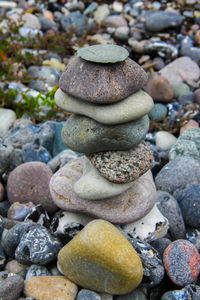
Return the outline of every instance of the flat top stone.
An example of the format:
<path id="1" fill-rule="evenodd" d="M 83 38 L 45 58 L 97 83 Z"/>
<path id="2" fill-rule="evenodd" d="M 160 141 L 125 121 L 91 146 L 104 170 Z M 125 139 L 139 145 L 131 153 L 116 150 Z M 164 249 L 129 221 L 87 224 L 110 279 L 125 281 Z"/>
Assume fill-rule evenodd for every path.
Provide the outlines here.
<path id="1" fill-rule="evenodd" d="M 134 182 L 132 187 L 118 196 L 102 200 L 95 201 L 85 200 L 78 197 L 75 193 L 73 189 L 74 184 L 79 180 L 82 175 L 84 157 L 82 157 L 71 161 L 53 175 L 50 182 L 50 189 L 53 200 L 56 204 L 56 205 L 64 210 L 82 213 L 99 218 L 102 218 L 111 222 L 120 224 L 124 224 L 132 222 L 146 215 L 152 208 L 156 200 L 156 189 L 152 178 L 151 171 L 149 171 L 143 175 Z"/>
<path id="2" fill-rule="evenodd" d="M 145 142 L 141 142 L 138 146 L 128 151 L 114 151 L 100 152 L 89 154 L 88 157 L 93 164 L 98 170 L 101 174 L 105 178 L 112 182 L 119 183 L 125 183 L 133 181 L 149 170 L 152 164 L 153 160 L 153 156 L 149 148 Z"/>
<path id="3" fill-rule="evenodd" d="M 105 45 L 102 44 L 98 45 L 90 46 L 82 48 L 77 51 L 77 55 L 79 56 L 83 59 L 88 61 L 100 63 L 114 63 L 118 62 L 123 61 L 129 56 L 129 52 L 124 48 L 120 46 L 114 45 Z"/>

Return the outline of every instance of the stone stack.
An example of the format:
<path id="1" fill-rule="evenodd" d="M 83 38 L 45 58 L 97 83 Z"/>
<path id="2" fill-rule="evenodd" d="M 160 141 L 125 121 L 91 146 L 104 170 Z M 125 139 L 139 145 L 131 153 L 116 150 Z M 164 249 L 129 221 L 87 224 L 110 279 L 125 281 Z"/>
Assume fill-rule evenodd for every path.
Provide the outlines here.
<path id="1" fill-rule="evenodd" d="M 62 139 L 69 148 L 85 154 L 85 156 L 72 161 L 58 171 L 52 178 L 50 186 L 52 196 L 57 206 L 65 210 L 88 214 L 94 217 L 101 218 L 116 224 L 126 224 L 142 218 L 152 209 L 156 198 L 156 192 L 150 169 L 153 158 L 150 150 L 143 140 L 148 130 L 149 124 L 148 114 L 153 106 L 152 98 L 140 89 L 146 84 L 147 76 L 145 72 L 141 67 L 128 57 L 128 50 L 115 45 L 97 45 L 80 49 L 77 53 L 69 62 L 65 71 L 60 78 L 60 89 L 56 91 L 55 100 L 57 105 L 66 111 L 74 113 L 68 119 L 62 130 Z"/>

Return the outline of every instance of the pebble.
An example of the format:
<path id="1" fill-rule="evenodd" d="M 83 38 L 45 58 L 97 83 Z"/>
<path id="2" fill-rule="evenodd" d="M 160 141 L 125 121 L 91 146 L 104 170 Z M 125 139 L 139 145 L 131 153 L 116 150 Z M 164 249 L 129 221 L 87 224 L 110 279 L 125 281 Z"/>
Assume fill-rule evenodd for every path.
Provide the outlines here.
<path id="1" fill-rule="evenodd" d="M 16 119 L 16 115 L 14 111 L 10 109 L 2 108 L 0 108 L 0 138 L 4 137 L 9 130 L 11 126 L 12 126 Z"/>
<path id="2" fill-rule="evenodd" d="M 190 57 L 190 58 L 198 63 L 200 60 L 200 51 L 199 47 L 194 47 L 193 44 L 193 40 L 188 36 L 186 36 L 181 42 L 181 46 L 180 53 L 182 56 L 186 56 Z"/>
<path id="3" fill-rule="evenodd" d="M 108 16 L 110 12 L 109 8 L 107 4 L 102 4 L 104 5 L 99 5 L 95 11 L 94 14 L 94 19 L 97 23 L 98 24 L 100 25 L 104 19 Z"/>
<path id="4" fill-rule="evenodd" d="M 18 274 L 22 273 L 22 272 L 27 270 L 29 267 L 29 266 L 21 264 L 16 260 L 14 259 L 8 262 L 7 263 L 5 267 L 5 270 L 9 273 L 13 273 Z"/>
<path id="5" fill-rule="evenodd" d="M 118 125 L 104 125 L 90 118 L 86 117 L 80 115 L 72 114 L 67 120 L 62 130 L 62 139 L 67 146 L 75 151 L 83 153 L 90 153 L 102 151 L 117 150 L 128 150 L 138 145 L 141 140 L 144 139 L 149 127 L 149 120 L 147 115 L 138 119 L 134 121 Z"/>
<path id="6" fill-rule="evenodd" d="M 106 26 L 109 26 L 117 28 L 122 27 L 127 27 L 127 24 L 128 26 L 126 19 L 119 15 L 111 15 L 107 17 L 103 22 Z"/>
<path id="7" fill-rule="evenodd" d="M 96 2 L 91 2 L 93 3 L 90 3 L 88 7 L 84 10 L 84 15 L 88 16 L 86 15 L 92 15 L 98 6 Z"/>
<path id="8" fill-rule="evenodd" d="M 200 202 L 200 185 L 198 184 L 189 184 L 183 189 L 182 189 L 175 191 L 175 196 L 178 202 L 182 212 L 183 216 L 185 222 L 188 226 L 197 228 L 200 227 L 200 216 L 199 212 Z"/>
<path id="9" fill-rule="evenodd" d="M 115 151 L 99 152 L 86 155 L 92 163 L 97 169 L 101 174 L 104 177 L 108 180 L 115 183 L 126 183 L 134 181 L 148 171 L 152 165 L 153 159 L 152 153 L 146 143 L 143 141 L 133 149 L 126 151 Z"/>
<path id="10" fill-rule="evenodd" d="M 192 120 L 190 120 L 184 125 L 180 128 L 180 135 L 185 131 L 190 128 L 199 128 L 199 126 L 198 122 L 195 122 L 197 121 L 190 119 Z"/>
<path id="11" fill-rule="evenodd" d="M 54 174 L 58 169 L 62 168 L 66 163 L 67 163 L 71 160 L 77 158 L 78 156 L 79 155 L 75 152 L 69 149 L 68 149 L 61 152 L 48 162 L 48 164 L 47 164 Z"/>
<path id="12" fill-rule="evenodd" d="M 27 70 L 27 74 L 28 76 L 36 78 L 36 79 L 32 80 L 30 81 L 29 86 L 31 88 L 40 92 L 46 92 L 50 89 L 54 87 L 58 83 L 60 75 L 60 72 L 55 68 L 47 66 L 30 66 Z M 42 78 L 42 81 L 41 79 L 37 79 L 37 78 Z"/>
<path id="13" fill-rule="evenodd" d="M 192 299 L 197 300 L 200 296 L 200 288 L 198 285 L 190 284 L 186 286 L 183 289 L 179 290 L 170 291 L 165 293 L 161 298 L 161 300 L 188 300 Z"/>
<path id="14" fill-rule="evenodd" d="M 48 212 L 52 213 L 56 211 L 57 209 L 56 205 L 53 202 L 50 194 L 49 187 L 49 182 L 52 175 L 52 171 L 48 166 L 43 163 L 39 162 L 29 162 L 20 165 L 11 172 L 8 179 L 7 186 L 7 190 L 8 198 L 10 203 L 18 202 L 23 203 L 31 202 L 35 204 L 41 204 Z"/>
<path id="15" fill-rule="evenodd" d="M 167 59 L 171 59 L 169 60 L 176 58 L 178 55 L 178 51 L 177 47 L 174 46 L 168 43 L 161 41 L 154 41 L 154 42 L 147 44 L 144 50 L 148 53 L 154 55 L 158 55 L 163 58 Z"/>
<path id="16" fill-rule="evenodd" d="M 174 96 L 175 98 L 179 98 L 181 96 L 186 95 L 190 93 L 190 89 L 188 85 L 182 82 L 178 82 L 180 83 L 175 83 L 170 85 L 173 90 Z"/>
<path id="17" fill-rule="evenodd" d="M 150 242 L 154 240 L 158 239 L 166 235 L 169 226 L 168 221 L 162 214 L 158 208 L 156 204 L 154 206 L 149 213 L 137 221 L 134 222 L 129 224 L 123 225 L 121 225 L 122 230 L 129 234 L 130 237 L 130 235 L 135 238 L 139 238 L 146 241 Z"/>
<path id="18" fill-rule="evenodd" d="M 36 264 L 44 265 L 56 259 L 56 257 L 62 245 L 59 239 L 53 236 L 45 227 L 38 225 L 34 225 L 29 228 L 28 232 L 24 232 L 16 249 L 15 253 L 15 257 L 20 263 L 27 264 L 33 263 Z"/>
<path id="19" fill-rule="evenodd" d="M 152 287 L 157 285 L 162 281 L 165 271 L 161 260 L 159 254 L 156 249 L 153 248 L 150 244 L 145 241 L 138 238 L 136 239 L 125 234 L 125 236 L 137 252 L 142 262 L 143 268 L 143 279 L 141 285 L 141 286 L 148 287 Z"/>
<path id="20" fill-rule="evenodd" d="M 4 197 L 4 185 L 3 187 L 2 183 L 0 183 L 0 202 L 3 201 Z"/>
<path id="21" fill-rule="evenodd" d="M 147 298 L 143 291 L 142 291 L 138 289 L 135 290 L 130 293 L 125 295 L 119 296 L 116 297 L 116 300 L 147 300 Z"/>
<path id="22" fill-rule="evenodd" d="M 3 249 L 1 245 L 0 246 L 0 270 L 4 270 L 5 262 L 6 264 L 6 256 Z"/>
<path id="23" fill-rule="evenodd" d="M 9 208 L 8 210 L 7 217 L 10 219 L 14 220 L 23 221 L 28 214 L 33 210 L 34 206 L 35 205 L 31 202 L 30 202 L 23 204 L 18 202 L 14 202 Z"/>
<path id="24" fill-rule="evenodd" d="M 101 173 L 96 169 L 90 161 L 90 160 L 85 157 L 84 156 L 83 170 L 83 174 L 78 181 L 76 181 L 73 187 L 74 192 L 82 199 L 91 200 L 100 200 L 120 195 L 123 192 L 129 189 L 133 184 L 133 182 L 125 183 L 115 183 L 110 181 L 103 177 Z"/>
<path id="25" fill-rule="evenodd" d="M 77 55 L 83 59 L 90 62 L 101 63 L 105 64 L 106 63 L 114 63 L 123 61 L 129 56 L 129 52 L 124 48 L 116 45 L 95 45 L 93 46 L 83 47 L 77 51 Z"/>
<path id="26" fill-rule="evenodd" d="M 0 298 L 3 300 L 17 300 L 21 293 L 23 289 L 24 285 L 24 281 L 21 276 L 17 275 L 13 275 L 12 273 L 7 274 L 7 275 L 5 274 L 4 278 L 1 284 L 0 285 Z"/>
<path id="27" fill-rule="evenodd" d="M 73 188 L 74 183 L 79 180 L 82 174 L 83 157 L 70 162 L 54 174 L 50 182 L 50 188 L 52 197 L 57 206 L 64 210 L 68 210 L 73 212 L 84 213 L 97 218 L 103 218 L 113 223 L 124 224 L 132 222 L 146 215 L 152 208 L 155 202 L 155 187 L 151 176 L 151 172 L 149 171 L 136 180 L 131 188 L 127 191 L 126 191 L 121 195 L 99 201 L 90 201 L 81 199 L 74 193 Z M 135 193 L 136 189 L 138 193 Z M 145 202 L 145 208 L 144 205 L 144 200 Z"/>
<path id="28" fill-rule="evenodd" d="M 58 59 L 54 58 L 50 58 L 49 60 L 44 60 L 43 63 L 44 66 L 49 66 L 55 68 L 59 71 L 61 71 L 61 72 L 65 70 L 65 64 L 61 63 Z"/>
<path id="29" fill-rule="evenodd" d="M 180 156 L 186 156 L 191 157 L 199 161 L 200 161 L 200 145 L 199 141 L 200 137 L 200 128 L 189 128 L 181 134 L 170 150 L 169 153 L 169 159 L 172 160 Z"/>
<path id="30" fill-rule="evenodd" d="M 162 191 L 157 191 L 157 203 L 158 207 L 162 214 L 166 217 L 169 222 L 169 232 L 173 239 L 178 239 L 185 238 L 185 224 L 183 219 L 182 210 L 179 206 L 178 202 L 176 200 L 173 196 L 166 192 Z"/>
<path id="31" fill-rule="evenodd" d="M 34 161 L 40 161 L 44 163 L 48 163 L 51 159 L 51 155 L 50 154 L 44 147 L 33 144 L 28 143 L 22 147 L 21 156 L 22 154 L 22 159 L 24 163 Z"/>
<path id="32" fill-rule="evenodd" d="M 158 72 L 169 81 L 170 85 L 175 83 L 186 82 L 194 82 L 198 80 L 200 76 L 200 69 L 196 62 L 193 61 L 190 57 L 184 56 L 176 59 L 168 64 Z"/>
<path id="33" fill-rule="evenodd" d="M 35 276 L 51 276 L 51 274 L 46 267 L 33 264 L 33 265 L 30 266 L 27 271 L 25 279 L 27 280 L 28 279 Z"/>
<path id="34" fill-rule="evenodd" d="M 86 225 L 82 231 L 69 243 L 61 249 L 58 255 L 58 264 L 59 268 L 66 276 L 79 285 L 92 290 L 112 294 L 125 294 L 136 288 L 142 279 L 143 268 L 139 257 L 137 253 L 131 245 L 119 231 L 119 230 L 110 223 L 104 220 L 94 220 Z M 84 259 L 86 254 L 88 259 Z"/>
<path id="35" fill-rule="evenodd" d="M 55 134 L 53 142 L 52 156 L 54 157 L 60 153 L 61 152 L 65 150 L 66 150 L 66 146 L 63 142 L 61 137 L 61 133 L 63 126 L 65 122 L 56 122 L 55 127 Z"/>
<path id="36" fill-rule="evenodd" d="M 168 80 L 162 76 L 155 74 L 154 73 L 149 79 L 147 84 L 145 88 L 146 92 L 152 97 L 154 101 L 167 102 L 171 101 L 173 97 L 173 91 L 170 86 Z"/>
<path id="37" fill-rule="evenodd" d="M 29 297 L 33 297 L 34 299 L 41 300 L 45 299 L 52 300 L 73 300 L 77 297 L 76 296 L 78 289 L 78 287 L 72 282 L 65 277 L 63 276 L 35 276 L 37 277 L 32 277 L 24 281 L 24 292 L 25 296 Z"/>
<path id="38" fill-rule="evenodd" d="M 166 131 L 158 131 L 157 133 L 156 131 L 155 138 L 156 146 L 157 146 L 163 149 L 164 150 L 170 150 L 175 143 L 176 143 L 177 139 L 175 136 L 170 133 Z"/>
<path id="39" fill-rule="evenodd" d="M 14 150 L 12 146 L 8 145 L 6 145 L 0 141 L 0 173 L 1 177 L 2 175 L 5 171 L 9 169 L 11 160 L 12 160 Z"/>
<path id="40" fill-rule="evenodd" d="M 61 21 L 60 19 L 61 27 L 62 29 L 67 32 L 72 26 L 72 29 L 75 33 L 76 31 L 77 36 L 79 36 L 83 33 L 87 26 L 85 25 L 87 24 L 85 16 L 79 11 L 78 10 L 76 11 L 71 12 L 67 15 L 62 16 Z"/>
<path id="41" fill-rule="evenodd" d="M 153 101 L 151 97 L 146 93 L 141 90 L 126 98 L 122 101 L 108 105 L 106 104 L 100 106 L 99 104 L 84 103 L 83 101 L 76 98 L 72 96 L 66 94 L 60 89 L 58 89 L 55 95 L 55 100 L 57 105 L 64 110 L 69 112 L 69 111 L 89 117 L 95 120 L 100 123 L 110 125 L 119 124 L 129 122 L 137 119 L 141 117 L 150 112 L 153 107 Z"/>
<path id="42" fill-rule="evenodd" d="M 200 103 L 200 87 L 198 90 L 197 88 L 194 92 L 194 96 L 195 96 L 194 102 L 198 103 L 199 105 Z"/>
<path id="43" fill-rule="evenodd" d="M 200 231 L 198 229 L 192 228 L 187 228 L 186 235 L 186 239 L 193 244 L 194 244 L 195 248 L 196 247 L 199 252 L 200 248 Z"/>
<path id="44" fill-rule="evenodd" d="M 166 272 L 169 277 L 173 283 L 179 286 L 184 286 L 188 284 L 193 283 L 197 278 L 199 274 L 199 265 L 200 257 L 198 252 L 196 248 L 193 244 L 186 240 L 182 240 L 180 239 L 170 244 L 165 250 L 163 256 L 163 260 Z"/>
<path id="45" fill-rule="evenodd" d="M 165 29 L 178 26 L 182 23 L 183 17 L 178 13 L 173 12 L 169 11 L 165 10 L 167 11 L 158 11 L 147 14 L 146 19 L 145 25 L 147 30 L 153 32 L 159 32 L 164 30 Z"/>
<path id="46" fill-rule="evenodd" d="M 187 184 L 191 184 L 194 183 L 199 184 L 200 182 L 200 162 L 190 157 L 182 156 L 180 156 L 166 164 L 155 177 L 155 183 L 158 191 L 159 190 L 165 191 L 173 195 L 176 190 L 180 188 L 180 190 L 185 188 Z"/>
<path id="47" fill-rule="evenodd" d="M 163 257 L 164 250 L 166 249 L 169 244 L 171 244 L 171 240 L 168 240 L 170 239 L 163 237 L 165 238 L 160 238 L 155 240 L 151 242 L 151 244 L 159 253 L 161 258 L 162 257 Z"/>
<path id="48" fill-rule="evenodd" d="M 60 89 L 65 93 L 69 94 L 79 99 L 94 103 L 106 104 L 119 101 L 138 91 L 146 84 L 147 78 L 146 72 L 135 62 L 129 58 L 124 61 L 114 64 L 94 63 L 84 60 L 77 56 L 73 56 L 70 60 L 66 68 L 65 72 L 62 73 L 59 82 Z M 122 48 L 124 53 L 122 60 L 124 60 L 128 55 L 126 48 Z M 82 53 L 85 48 L 81 48 L 78 53 L 82 50 Z M 111 45 L 104 45 L 104 47 L 108 47 Z M 108 49 L 105 53 L 109 54 Z"/>
<path id="49" fill-rule="evenodd" d="M 29 37 L 33 39 L 37 39 L 38 35 L 41 38 L 43 35 L 42 31 L 34 28 L 28 27 L 21 26 L 23 27 L 19 27 L 18 31 L 20 36 L 27 39 Z"/>
<path id="50" fill-rule="evenodd" d="M 102 300 L 102 297 L 98 294 L 96 292 L 85 289 L 81 289 L 78 294 L 76 298 L 76 300 L 87 300 L 85 299 L 90 300 Z"/>
<path id="51" fill-rule="evenodd" d="M 41 25 L 43 31 L 46 31 L 53 28 L 55 29 L 59 27 L 59 25 L 57 23 L 50 19 L 44 16 L 39 16 L 39 21 Z"/>
<path id="52" fill-rule="evenodd" d="M 28 27 L 40 30 L 41 29 L 41 25 L 39 20 L 38 17 L 31 13 L 26 13 L 22 15 L 22 19 L 23 25 L 24 27 Z"/>
<path id="53" fill-rule="evenodd" d="M 167 113 L 167 109 L 165 105 L 159 103 L 155 103 L 153 108 L 152 109 L 149 113 L 149 115 L 148 113 L 150 119 L 153 119 L 157 121 L 161 121 L 165 117 Z"/>

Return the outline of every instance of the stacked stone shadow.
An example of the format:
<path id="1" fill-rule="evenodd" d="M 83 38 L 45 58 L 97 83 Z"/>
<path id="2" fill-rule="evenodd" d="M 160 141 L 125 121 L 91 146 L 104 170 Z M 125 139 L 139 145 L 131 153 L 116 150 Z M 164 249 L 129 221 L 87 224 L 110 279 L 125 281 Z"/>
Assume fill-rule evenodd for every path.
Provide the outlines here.
<path id="1" fill-rule="evenodd" d="M 97 45 L 80 49 L 77 53 L 69 62 L 65 71 L 60 78 L 60 88 L 56 91 L 55 100 L 58 106 L 64 110 L 72 113 L 64 125 L 62 132 L 63 142 L 70 148 L 85 155 L 70 162 L 58 171 L 51 179 L 50 188 L 53 199 L 57 206 L 65 210 L 88 214 L 93 217 L 102 218 L 116 224 L 125 224 L 133 222 L 145 216 L 154 206 L 156 199 L 156 191 L 150 169 L 153 159 L 152 154 L 144 139 L 149 127 L 148 114 L 153 106 L 153 99 L 141 89 L 147 83 L 147 75 L 141 67 L 128 57 L 128 50 L 115 45 Z"/>

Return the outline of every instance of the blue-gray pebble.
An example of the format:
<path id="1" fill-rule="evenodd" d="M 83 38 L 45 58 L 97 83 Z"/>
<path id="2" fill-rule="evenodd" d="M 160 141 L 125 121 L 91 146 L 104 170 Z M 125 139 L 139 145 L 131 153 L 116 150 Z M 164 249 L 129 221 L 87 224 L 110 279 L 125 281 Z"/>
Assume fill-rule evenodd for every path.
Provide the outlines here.
<path id="1" fill-rule="evenodd" d="M 167 113 L 167 109 L 165 105 L 159 103 L 155 103 L 153 108 L 150 112 L 149 115 L 150 119 L 154 119 L 158 121 L 163 120 L 161 119 L 165 117 Z"/>
<path id="2" fill-rule="evenodd" d="M 76 298 L 76 300 L 100 300 L 102 299 L 100 295 L 97 293 L 93 291 L 85 289 L 81 289 Z"/>
<path id="3" fill-rule="evenodd" d="M 153 32 L 159 32 L 165 29 L 178 26 L 182 23 L 183 17 L 178 13 L 167 11 L 163 11 L 159 10 L 161 11 L 152 12 L 146 15 L 146 21 L 145 25 L 147 30 Z"/>
<path id="4" fill-rule="evenodd" d="M 197 285 L 192 284 L 185 286 L 183 289 L 179 290 L 170 291 L 165 293 L 161 298 L 161 300 L 192 300 L 199 300 L 200 298 L 200 287 Z"/>
<path id="5" fill-rule="evenodd" d="M 64 143 L 70 148 L 75 151 L 83 153 L 90 153 L 102 151 L 117 150 L 128 150 L 139 144 L 142 139 L 144 139 L 149 127 L 149 119 L 147 115 L 135 121 L 130 122 L 117 125 L 107 125 L 101 124 L 87 117 L 82 116 L 74 114 L 72 114 L 68 119 L 63 128 L 62 133 L 62 138 Z"/>
<path id="6" fill-rule="evenodd" d="M 26 278 L 26 280 L 32 277 L 39 276 L 51 276 L 51 274 L 46 267 L 37 265 L 35 264 L 34 264 L 30 266 L 26 274 L 25 280 Z"/>

